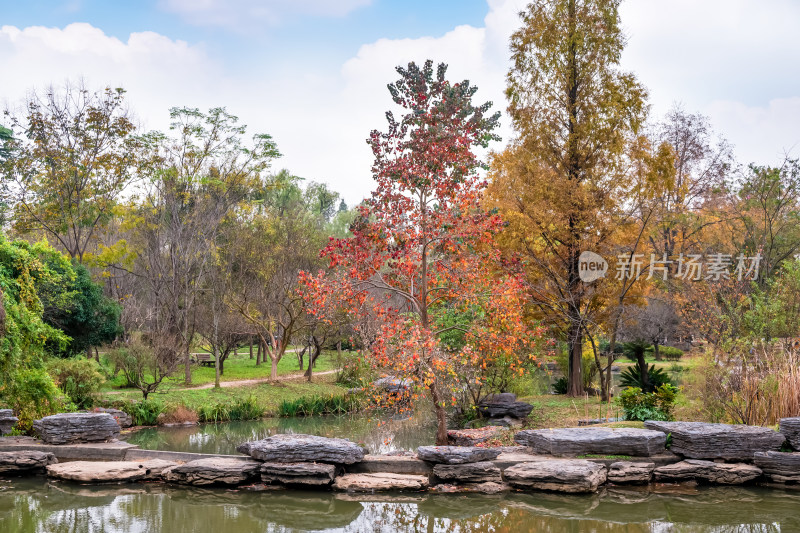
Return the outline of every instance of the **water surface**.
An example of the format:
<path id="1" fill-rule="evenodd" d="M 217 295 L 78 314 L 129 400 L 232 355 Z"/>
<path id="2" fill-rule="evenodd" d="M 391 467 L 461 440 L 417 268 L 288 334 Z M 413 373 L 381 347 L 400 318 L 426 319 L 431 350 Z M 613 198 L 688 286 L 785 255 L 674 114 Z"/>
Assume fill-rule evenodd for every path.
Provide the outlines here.
<path id="1" fill-rule="evenodd" d="M 599 494 L 583 496 L 534 493 L 496 496 L 405 494 L 354 495 L 307 491 L 260 491 L 182 488 L 159 484 L 86 486 L 35 478 L 0 482 L 0 531 L 7 533 L 57 533 L 78 532 L 101 533 L 201 532 L 236 533 L 314 531 L 339 532 L 519 532 L 536 531 L 554 533 L 603 532 L 639 533 L 688 532 L 771 532 L 800 531 L 800 493 L 754 488 L 741 488 L 664 486 L 657 490 L 608 488 Z"/>
<path id="2" fill-rule="evenodd" d="M 145 449 L 222 454 L 236 454 L 235 448 L 243 442 L 261 439 L 278 433 L 299 433 L 344 438 L 364 445 L 370 453 L 376 454 L 399 450 L 414 450 L 421 445 L 429 445 L 435 443 L 435 425 L 421 413 L 410 418 L 379 418 L 356 414 L 356 415 L 279 418 L 202 425 L 198 426 L 145 428 L 131 434 L 124 439 Z"/>

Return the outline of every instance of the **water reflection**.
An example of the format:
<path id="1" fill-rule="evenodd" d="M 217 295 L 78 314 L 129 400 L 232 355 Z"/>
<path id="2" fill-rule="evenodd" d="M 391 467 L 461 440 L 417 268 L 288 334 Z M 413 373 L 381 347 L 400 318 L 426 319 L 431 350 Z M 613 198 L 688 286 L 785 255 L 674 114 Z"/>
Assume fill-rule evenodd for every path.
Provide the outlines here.
<path id="1" fill-rule="evenodd" d="M 553 533 L 594 532 L 658 533 L 667 532 L 771 532 L 800 530 L 800 493 L 751 488 L 706 487 L 675 490 L 613 489 L 591 496 L 570 496 L 542 493 L 497 496 L 404 494 L 382 495 L 353 495 L 306 491 L 233 491 L 221 489 L 191 489 L 154 484 L 96 487 L 51 482 L 41 479 L 25 479 L 0 484 L 0 531 L 9 533 L 48 532 L 124 533 L 189 531 L 282 532 L 298 531 L 379 532 L 433 531 L 466 533 L 544 531 Z"/>
<path id="2" fill-rule="evenodd" d="M 130 435 L 125 439 L 144 448 L 201 453 L 236 454 L 235 448 L 243 442 L 260 439 L 279 433 L 301 433 L 332 437 L 346 438 L 364 445 L 370 453 L 385 453 L 398 450 L 414 450 L 421 445 L 432 444 L 435 440 L 435 427 L 433 421 L 422 413 L 411 418 L 379 419 L 358 415 L 302 417 L 294 418 L 278 418 L 253 421 L 206 424 L 199 426 L 160 428 L 145 428 Z"/>

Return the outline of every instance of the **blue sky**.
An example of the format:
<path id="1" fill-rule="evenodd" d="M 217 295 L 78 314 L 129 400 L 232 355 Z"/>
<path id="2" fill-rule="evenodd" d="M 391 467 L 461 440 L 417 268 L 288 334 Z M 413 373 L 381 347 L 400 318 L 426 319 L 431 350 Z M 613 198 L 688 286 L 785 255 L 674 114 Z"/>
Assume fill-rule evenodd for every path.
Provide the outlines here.
<path id="1" fill-rule="evenodd" d="M 432 59 L 450 63 L 450 78 L 468 78 L 479 86 L 478 99 L 494 101 L 497 109 L 504 110 L 504 76 L 508 68 L 508 37 L 520 25 L 516 13 L 526 4 L 524 0 L 134 0 L 0 1 L 0 68 L 4 69 L 0 93 L 0 106 L 18 106 L 29 89 L 84 78 L 89 87 L 122 86 L 128 90 L 128 102 L 144 128 L 166 129 L 169 106 L 226 106 L 254 131 L 272 133 L 285 156 L 275 164 L 311 180 L 327 182 L 354 203 L 371 190 L 370 155 L 364 141 L 371 129 L 384 127 L 384 111 L 391 106 L 385 86 L 394 79 L 393 66 L 412 60 Z M 800 154 L 800 69 L 795 68 L 800 50 L 795 28 L 800 19 L 800 2 L 782 0 L 626 0 L 620 11 L 630 41 L 622 61 L 650 89 L 652 116 L 656 119 L 677 101 L 689 111 L 707 114 L 716 130 L 733 143 L 740 162 L 779 163 L 784 153 Z M 504 125 L 503 138 L 513 135 Z"/>

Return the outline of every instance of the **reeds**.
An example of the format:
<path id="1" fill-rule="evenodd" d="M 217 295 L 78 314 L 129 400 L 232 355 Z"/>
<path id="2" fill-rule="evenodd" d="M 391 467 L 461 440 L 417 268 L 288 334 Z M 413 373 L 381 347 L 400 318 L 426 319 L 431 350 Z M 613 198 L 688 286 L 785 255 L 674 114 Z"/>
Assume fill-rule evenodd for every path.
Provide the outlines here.
<path id="1" fill-rule="evenodd" d="M 212 422 L 233 421 L 252 420 L 260 418 L 264 415 L 264 408 L 259 405 L 255 397 L 252 395 L 249 397 L 237 400 L 232 403 L 220 403 L 201 406 L 197 412 L 198 418 L 200 422 Z"/>
<path id="2" fill-rule="evenodd" d="M 361 401 L 357 398 L 351 395 L 340 395 L 336 396 L 315 396 L 303 397 L 292 400 L 286 400 L 281 403 L 278 408 L 278 415 L 282 417 L 287 417 L 310 416 L 332 414 L 345 414 L 359 410 L 361 406 Z"/>

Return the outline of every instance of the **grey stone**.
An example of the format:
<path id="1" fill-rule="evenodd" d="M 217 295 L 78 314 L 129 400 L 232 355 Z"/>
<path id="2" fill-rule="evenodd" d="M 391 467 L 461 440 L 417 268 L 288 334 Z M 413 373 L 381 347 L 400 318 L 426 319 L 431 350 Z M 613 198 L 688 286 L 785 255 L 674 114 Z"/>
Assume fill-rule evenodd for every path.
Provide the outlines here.
<path id="1" fill-rule="evenodd" d="M 13 415 L 13 411 L 10 409 L 0 409 L 0 436 L 2 436 L 10 433 L 18 420 L 18 418 Z"/>
<path id="2" fill-rule="evenodd" d="M 497 436 L 501 431 L 499 427 L 493 426 L 484 426 L 486 427 L 472 429 L 448 430 L 447 434 L 449 443 L 456 446 L 474 446 L 477 444 L 485 442 Z"/>
<path id="3" fill-rule="evenodd" d="M 296 485 L 304 485 L 319 486 L 330 485 L 334 480 L 336 473 L 336 466 L 330 464 L 316 463 L 263 463 L 260 468 L 261 478 L 265 483 L 278 483 Z"/>
<path id="4" fill-rule="evenodd" d="M 121 428 L 127 428 L 133 426 L 133 420 L 131 416 L 127 413 L 123 411 L 118 409 L 110 408 L 96 407 L 91 410 L 91 412 L 104 413 L 110 414 L 113 418 L 114 417 Z"/>
<path id="5" fill-rule="evenodd" d="M 523 421 L 522 419 L 513 417 L 508 415 L 501 418 L 490 418 L 488 421 L 489 426 L 510 428 L 522 425 Z"/>
<path id="6" fill-rule="evenodd" d="M 0 474 L 5 475 L 12 475 L 31 474 L 43 472 L 47 466 L 58 462 L 53 453 L 38 451 L 26 451 L 0 452 Z"/>
<path id="7" fill-rule="evenodd" d="M 495 460 L 500 455 L 501 450 L 490 448 L 473 447 L 463 446 L 422 446 L 417 449 L 417 455 L 419 459 L 435 463 L 448 464 L 461 464 Z"/>
<path id="8" fill-rule="evenodd" d="M 437 478 L 447 481 L 465 483 L 478 483 L 491 482 L 502 483 L 501 470 L 490 461 L 462 464 L 436 464 L 433 469 L 433 473 Z"/>
<path id="9" fill-rule="evenodd" d="M 410 490 L 411 491 L 421 491 L 427 489 L 429 485 L 428 477 L 424 476 L 404 474 L 380 473 L 372 473 L 370 474 L 347 474 L 337 477 L 334 482 L 333 487 L 338 490 L 353 492 L 396 491 Z"/>
<path id="10" fill-rule="evenodd" d="M 666 435 L 659 431 L 630 428 L 581 427 L 579 428 L 562 428 L 519 431 L 515 436 L 515 441 L 520 444 L 529 446 L 534 453 L 563 456 L 592 454 L 609 455 L 624 455 L 649 457 L 665 451 Z"/>
<path id="11" fill-rule="evenodd" d="M 233 458 L 216 457 L 195 460 L 165 470 L 162 475 L 166 481 L 199 486 L 220 484 L 225 485 L 239 485 L 254 479 L 258 474 L 260 466 L 258 462 Z"/>
<path id="12" fill-rule="evenodd" d="M 298 462 L 318 462 L 338 464 L 351 464 L 359 462 L 364 458 L 365 450 L 353 442 L 344 439 L 323 437 L 299 434 L 282 434 L 272 436 L 262 440 L 245 443 L 237 447 L 237 451 L 251 456 L 256 459 L 267 462 L 293 463 Z"/>
<path id="13" fill-rule="evenodd" d="M 393 376 L 388 376 L 378 379 L 372 383 L 373 388 L 378 389 L 391 394 L 396 394 L 403 395 L 408 393 L 412 387 L 412 382 L 409 380 L 402 380 Z"/>
<path id="14" fill-rule="evenodd" d="M 607 480 L 612 483 L 639 484 L 646 484 L 650 482 L 655 467 L 655 463 L 645 462 L 618 461 L 611 464 L 608 471 Z"/>
<path id="15" fill-rule="evenodd" d="M 478 410 L 481 415 L 486 418 L 502 418 L 507 416 L 518 419 L 523 419 L 527 417 L 533 409 L 533 405 L 523 402 L 515 401 L 511 402 L 501 401 L 482 401 L 478 406 Z"/>
<path id="16" fill-rule="evenodd" d="M 785 440 L 785 436 L 768 428 L 754 426 L 721 424 L 698 422 L 668 422 L 646 421 L 644 427 L 673 435 L 670 451 L 690 459 L 715 459 L 752 461 L 754 452 L 778 451 Z"/>
<path id="17" fill-rule="evenodd" d="M 791 418 L 784 418 L 780 420 L 779 432 L 784 435 L 785 435 L 793 450 L 800 451 L 800 417 L 793 417 Z"/>
<path id="18" fill-rule="evenodd" d="M 120 427 L 116 420 L 108 413 L 63 413 L 45 417 L 33 422 L 33 429 L 46 444 L 60 444 L 110 441 L 118 438 L 120 431 Z"/>
<path id="19" fill-rule="evenodd" d="M 444 493 L 448 494 L 457 493 L 470 493 L 497 494 L 511 491 L 512 487 L 506 483 L 500 482 L 484 482 L 482 483 L 470 483 L 456 484 L 448 483 L 438 484 L 432 487 L 431 491 L 435 493 Z"/>
<path id="20" fill-rule="evenodd" d="M 690 459 L 676 463 L 659 467 L 654 470 L 655 479 L 659 481 L 677 481 L 690 479 L 701 480 L 716 484 L 733 485 L 742 484 L 753 480 L 761 476 L 762 470 L 753 465 L 740 463 L 718 463 L 711 461 Z"/>
<path id="21" fill-rule="evenodd" d="M 163 471 L 176 465 L 176 463 L 157 459 L 139 462 L 131 461 L 74 461 L 50 465 L 46 467 L 48 476 L 59 479 L 83 482 L 130 482 L 151 479 L 158 479 Z"/>
<path id="22" fill-rule="evenodd" d="M 584 460 L 547 460 L 522 463 L 515 465 L 504 470 L 503 475 L 507 482 L 517 488 L 573 493 L 582 493 L 595 492 L 607 479 L 607 470 L 604 465 Z"/>
<path id="23" fill-rule="evenodd" d="M 516 402 L 517 398 L 516 394 L 512 393 L 504 392 L 506 393 L 498 393 L 489 395 L 483 398 L 480 403 L 511 403 Z"/>
<path id="24" fill-rule="evenodd" d="M 761 468 L 765 475 L 772 481 L 779 483 L 785 483 L 789 482 L 793 483 L 800 482 L 800 453 L 790 453 L 769 451 L 767 452 L 758 452 L 754 454 L 754 462 L 757 467 Z"/>

